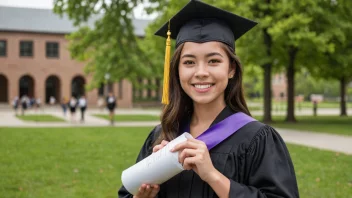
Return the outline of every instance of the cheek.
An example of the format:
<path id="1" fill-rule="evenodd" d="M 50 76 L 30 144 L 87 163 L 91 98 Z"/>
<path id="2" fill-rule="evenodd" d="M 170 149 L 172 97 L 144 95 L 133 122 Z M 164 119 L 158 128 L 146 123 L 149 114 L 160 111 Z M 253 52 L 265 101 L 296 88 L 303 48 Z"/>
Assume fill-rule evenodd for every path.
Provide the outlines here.
<path id="1" fill-rule="evenodd" d="M 191 75 L 189 71 L 186 70 L 188 69 L 182 68 L 179 67 L 179 77 L 181 85 L 185 84 L 186 83 L 190 80 Z"/>

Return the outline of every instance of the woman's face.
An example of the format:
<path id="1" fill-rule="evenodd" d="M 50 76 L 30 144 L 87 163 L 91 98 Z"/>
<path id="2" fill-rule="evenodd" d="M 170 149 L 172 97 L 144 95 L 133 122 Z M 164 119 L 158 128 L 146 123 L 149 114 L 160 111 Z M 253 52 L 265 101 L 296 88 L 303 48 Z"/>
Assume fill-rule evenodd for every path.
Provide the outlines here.
<path id="1" fill-rule="evenodd" d="M 192 99 L 194 103 L 203 104 L 215 103 L 224 101 L 224 92 L 228 83 L 228 79 L 234 75 L 234 70 L 230 68 L 230 64 L 228 56 L 221 46 L 221 43 L 217 42 L 196 43 L 190 42 L 186 42 L 183 47 L 180 58 L 179 67 L 179 77 L 181 86 L 187 95 Z"/>

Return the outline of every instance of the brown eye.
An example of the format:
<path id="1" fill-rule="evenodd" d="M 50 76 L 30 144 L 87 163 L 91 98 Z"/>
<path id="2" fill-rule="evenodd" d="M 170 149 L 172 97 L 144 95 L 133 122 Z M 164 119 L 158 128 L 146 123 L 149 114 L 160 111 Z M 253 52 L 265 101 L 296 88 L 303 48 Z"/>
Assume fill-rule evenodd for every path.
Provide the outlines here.
<path id="1" fill-rule="evenodd" d="M 189 60 L 186 61 L 185 60 L 183 64 L 187 65 L 194 64 L 194 62 Z"/>
<path id="2" fill-rule="evenodd" d="M 220 60 L 214 59 L 213 59 L 208 62 L 213 64 L 216 63 L 220 63 Z"/>

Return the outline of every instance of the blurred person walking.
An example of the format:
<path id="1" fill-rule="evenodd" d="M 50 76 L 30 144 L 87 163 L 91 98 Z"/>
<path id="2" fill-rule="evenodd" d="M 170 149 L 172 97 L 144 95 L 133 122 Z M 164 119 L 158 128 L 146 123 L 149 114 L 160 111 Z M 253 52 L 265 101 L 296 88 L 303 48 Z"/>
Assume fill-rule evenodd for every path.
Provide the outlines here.
<path id="1" fill-rule="evenodd" d="M 17 111 L 19 104 L 19 99 L 17 95 L 13 100 L 12 103 L 13 108 L 15 112 L 15 115 L 17 115 Z"/>
<path id="2" fill-rule="evenodd" d="M 70 111 L 71 115 L 71 121 L 74 122 L 75 120 L 75 115 L 77 104 L 77 98 L 76 100 L 75 96 L 72 96 L 69 102 Z"/>
<path id="3" fill-rule="evenodd" d="M 61 109 L 62 107 L 64 117 L 66 117 L 66 114 L 68 106 L 68 101 L 66 97 L 63 97 L 61 100 Z"/>
<path id="4" fill-rule="evenodd" d="M 23 95 L 21 99 L 21 105 L 22 109 L 21 107 L 22 112 L 22 116 L 23 116 L 28 107 L 30 103 L 29 99 L 27 95 Z"/>
<path id="5" fill-rule="evenodd" d="M 84 122 L 84 116 L 87 106 L 87 101 L 84 95 L 82 95 L 79 100 L 78 103 L 79 108 L 80 106 L 81 116 L 81 122 Z"/>
<path id="6" fill-rule="evenodd" d="M 106 99 L 106 104 L 107 108 L 109 111 L 110 124 L 113 125 L 114 123 L 114 111 L 117 105 L 116 104 L 116 99 L 112 92 L 109 92 L 109 94 L 107 98 Z"/>
<path id="7" fill-rule="evenodd" d="M 49 100 L 49 104 L 52 105 L 54 105 L 56 102 L 56 100 L 54 96 L 50 96 Z"/>

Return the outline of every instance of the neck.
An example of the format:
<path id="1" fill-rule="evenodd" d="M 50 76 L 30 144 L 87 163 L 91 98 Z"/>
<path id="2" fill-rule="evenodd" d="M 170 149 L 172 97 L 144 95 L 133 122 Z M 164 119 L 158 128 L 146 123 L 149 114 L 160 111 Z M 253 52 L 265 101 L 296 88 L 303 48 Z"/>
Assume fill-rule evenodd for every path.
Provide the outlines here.
<path id="1" fill-rule="evenodd" d="M 219 114 L 225 107 L 226 106 L 225 101 L 222 100 L 220 104 L 219 103 L 213 104 L 215 103 L 205 104 L 194 103 L 194 109 L 191 121 L 191 125 L 198 125 L 199 123 L 203 123 L 209 127 L 210 125 L 215 119 Z"/>

